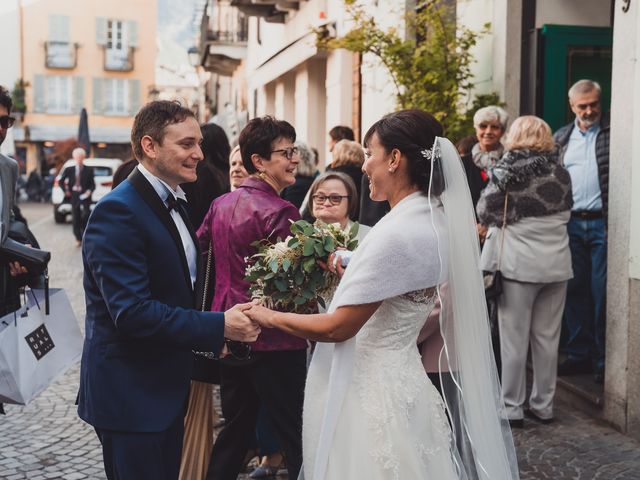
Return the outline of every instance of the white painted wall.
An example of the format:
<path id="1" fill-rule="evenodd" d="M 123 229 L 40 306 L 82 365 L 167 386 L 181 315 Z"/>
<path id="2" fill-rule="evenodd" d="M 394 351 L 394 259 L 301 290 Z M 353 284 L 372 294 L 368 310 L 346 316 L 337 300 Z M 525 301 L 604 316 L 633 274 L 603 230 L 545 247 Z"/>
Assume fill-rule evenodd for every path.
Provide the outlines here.
<path id="1" fill-rule="evenodd" d="M 386 114 L 392 112 L 397 109 L 397 90 L 387 69 L 373 55 L 364 55 L 361 69 L 362 75 L 362 134 L 366 132 L 370 126 Z M 370 9 L 379 25 L 383 29 L 395 28 L 399 30 L 400 34 L 404 36 L 404 31 L 407 2 L 402 0 L 380 0 L 376 2 L 370 2 Z M 378 3 L 376 7 L 372 4 Z"/>
<path id="2" fill-rule="evenodd" d="M 602 26 L 606 27 L 611 26 L 611 0 L 537 0 L 536 13 L 536 28 L 541 28 L 544 24 L 567 25 L 596 26 Z"/>
<path id="3" fill-rule="evenodd" d="M 18 0 L 0 0 L 0 32 L 0 45 L 2 45 L 2 66 L 0 69 L 0 84 L 11 91 L 20 74 L 19 24 L 18 7 Z"/>
<path id="4" fill-rule="evenodd" d="M 611 121 L 608 253 L 607 318 L 607 359 L 605 385 L 605 418 L 638 439 L 640 424 L 640 325 L 637 320 L 640 314 L 640 281 L 640 223 L 640 137 L 638 133 L 640 126 L 640 64 L 637 60 L 640 53 L 640 4 L 631 1 L 629 12 L 623 12 L 620 5 L 616 5 L 613 46 L 612 93 L 611 105 L 612 117 Z"/>
<path id="5" fill-rule="evenodd" d="M 305 137 L 311 145 L 319 149 L 321 158 L 329 158 L 326 143 L 327 131 L 337 125 L 352 126 L 353 100 L 353 53 L 345 51 L 318 52 L 315 46 L 315 38 L 309 34 L 312 27 L 327 23 L 334 24 L 338 35 L 344 35 L 351 27 L 346 18 L 343 0 L 311 0 L 300 3 L 300 10 L 289 16 L 285 24 L 272 24 L 251 17 L 246 67 L 246 76 L 249 92 L 250 112 L 254 103 L 253 92 L 257 92 L 256 114 L 269 113 L 293 122 L 301 135 Z M 362 73 L 362 126 L 364 131 L 380 117 L 396 108 L 396 90 L 385 68 L 372 58 L 365 58 Z M 403 26 L 406 6 L 405 0 L 364 0 L 368 7 L 383 28 Z M 258 22 L 261 26 L 258 36 Z"/>
<path id="6" fill-rule="evenodd" d="M 320 160 L 319 165 L 324 165 L 326 137 L 326 121 L 327 97 L 325 85 L 326 71 L 326 61 L 322 59 L 315 59 L 307 62 L 297 70 L 295 78 L 295 126 L 297 134 L 297 139 L 306 143 L 310 146 L 318 149 Z"/>
<path id="7" fill-rule="evenodd" d="M 476 45 L 472 50 L 472 54 L 475 60 L 471 68 L 475 81 L 475 88 L 472 95 L 488 93 L 496 89 L 493 83 L 493 70 L 492 66 L 493 50 L 493 33 L 489 33 L 480 39 Z M 493 0 L 458 0 L 456 9 L 457 22 L 459 26 L 463 26 L 474 31 L 479 32 L 483 30 L 484 24 L 491 23 L 492 32 L 494 30 L 493 13 Z"/>
<path id="8" fill-rule="evenodd" d="M 275 90 L 275 117 L 281 120 L 285 120 L 295 125 L 295 77 L 293 72 L 288 72 L 281 77 L 276 81 Z"/>

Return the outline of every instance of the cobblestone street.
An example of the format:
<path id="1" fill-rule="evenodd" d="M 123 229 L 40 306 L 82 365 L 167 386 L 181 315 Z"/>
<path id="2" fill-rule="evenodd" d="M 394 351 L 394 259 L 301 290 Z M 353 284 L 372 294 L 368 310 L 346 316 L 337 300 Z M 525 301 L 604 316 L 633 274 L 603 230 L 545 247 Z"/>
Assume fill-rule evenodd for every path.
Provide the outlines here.
<path id="1" fill-rule="evenodd" d="M 92 428 L 77 418 L 75 403 L 80 367 L 76 366 L 59 381 L 49 388 L 27 407 L 6 405 L 7 416 L 0 417 L 0 480 L 30 479 L 34 480 L 57 479 L 73 480 L 106 478 L 102 468 L 100 447 Z M 556 421 L 549 425 L 542 425 L 530 420 L 525 420 L 525 428 L 514 432 L 522 480 L 565 479 L 640 480 L 640 443 L 577 411 L 559 403 L 556 409 Z M 51 206 L 47 204 L 26 204 L 21 206 L 43 248 L 52 250 L 51 286 L 65 288 L 81 326 L 84 320 L 84 299 L 82 289 L 82 266 L 80 249 L 76 247 L 70 225 L 54 225 Z"/>

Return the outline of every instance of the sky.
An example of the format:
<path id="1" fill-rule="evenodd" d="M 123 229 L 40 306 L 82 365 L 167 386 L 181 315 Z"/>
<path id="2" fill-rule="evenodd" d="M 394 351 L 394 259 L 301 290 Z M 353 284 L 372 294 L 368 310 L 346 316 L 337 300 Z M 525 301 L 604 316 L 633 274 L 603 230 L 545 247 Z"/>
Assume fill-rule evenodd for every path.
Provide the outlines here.
<path id="1" fill-rule="evenodd" d="M 196 45 L 202 9 L 205 0 L 158 0 L 158 31 L 166 32 L 169 37 L 177 43 L 187 49 L 192 46 Z"/>

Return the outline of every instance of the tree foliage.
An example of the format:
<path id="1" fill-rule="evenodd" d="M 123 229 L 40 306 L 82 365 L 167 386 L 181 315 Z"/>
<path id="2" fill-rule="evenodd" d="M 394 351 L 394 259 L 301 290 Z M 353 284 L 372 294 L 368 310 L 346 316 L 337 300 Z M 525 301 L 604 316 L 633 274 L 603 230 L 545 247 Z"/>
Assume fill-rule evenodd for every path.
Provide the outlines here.
<path id="1" fill-rule="evenodd" d="M 486 23 L 479 33 L 462 26 L 457 27 L 453 10 L 443 2 L 433 1 L 425 2 L 417 11 L 409 13 L 406 18 L 406 34 L 402 34 L 397 28 L 382 29 L 361 4 L 354 0 L 344 0 L 346 10 L 355 27 L 341 38 L 330 38 L 325 30 L 320 29 L 316 31 L 317 44 L 319 48 L 334 49 L 340 48 L 363 54 L 371 54 L 378 58 L 387 69 L 396 88 L 398 109 L 419 108 L 431 113 L 443 124 L 447 136 L 455 141 L 472 132 L 472 109 L 499 102 L 499 96 L 494 93 L 477 97 L 471 106 L 471 91 L 474 86 L 471 66 L 474 61 L 471 51 L 479 39 L 488 32 L 490 25 Z"/>
<path id="2" fill-rule="evenodd" d="M 25 97 L 26 93 L 26 89 L 30 84 L 22 79 L 19 79 L 15 81 L 14 87 L 12 91 L 12 97 L 13 109 L 15 112 L 24 113 L 26 112 L 26 102 Z"/>

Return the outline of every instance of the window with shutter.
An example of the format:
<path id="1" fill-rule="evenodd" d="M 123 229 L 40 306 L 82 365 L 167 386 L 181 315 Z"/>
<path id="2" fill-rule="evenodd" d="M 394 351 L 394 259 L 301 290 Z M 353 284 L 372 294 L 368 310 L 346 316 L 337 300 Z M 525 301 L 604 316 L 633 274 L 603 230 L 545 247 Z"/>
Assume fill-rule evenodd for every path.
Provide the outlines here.
<path id="1" fill-rule="evenodd" d="M 129 91 L 130 97 L 129 114 L 132 115 L 138 114 L 137 113 L 140 108 L 140 99 L 141 93 L 140 80 L 136 79 L 130 79 L 129 82 Z"/>
<path id="2" fill-rule="evenodd" d="M 46 112 L 53 114 L 68 114 L 73 113 L 73 98 L 72 77 L 68 76 L 57 76 L 54 75 L 45 77 L 46 85 Z"/>
<path id="3" fill-rule="evenodd" d="M 103 17 L 97 17 L 96 20 L 96 41 L 98 45 L 105 46 L 107 43 L 107 19 Z"/>
<path id="4" fill-rule="evenodd" d="M 126 21 L 115 19 L 105 19 L 105 48 L 104 69 L 110 71 L 129 71 L 133 70 L 133 56 L 132 47 L 137 46 L 137 23 L 134 21 Z"/>
<path id="5" fill-rule="evenodd" d="M 46 56 L 46 66 L 49 68 L 57 68 L 70 69 L 75 68 L 76 64 L 75 46 L 70 42 L 70 17 L 63 15 L 49 15 L 49 25 L 48 40 L 45 44 Z"/>
<path id="6" fill-rule="evenodd" d="M 104 108 L 104 98 L 103 79 L 94 77 L 93 80 L 92 99 L 93 97 L 93 115 L 99 115 L 103 114 Z"/>
<path id="7" fill-rule="evenodd" d="M 45 111 L 46 102 L 45 85 L 45 80 L 44 75 L 35 75 L 34 79 L 33 88 L 33 111 L 36 113 L 40 113 Z"/>
<path id="8" fill-rule="evenodd" d="M 84 104 L 84 78 L 76 75 L 73 79 L 73 112 L 79 113 L 85 105 Z"/>
<path id="9" fill-rule="evenodd" d="M 121 116 L 128 116 L 130 113 L 131 98 L 130 87 L 130 81 L 126 79 L 110 78 L 103 79 L 104 107 L 103 113 L 106 115 Z"/>

